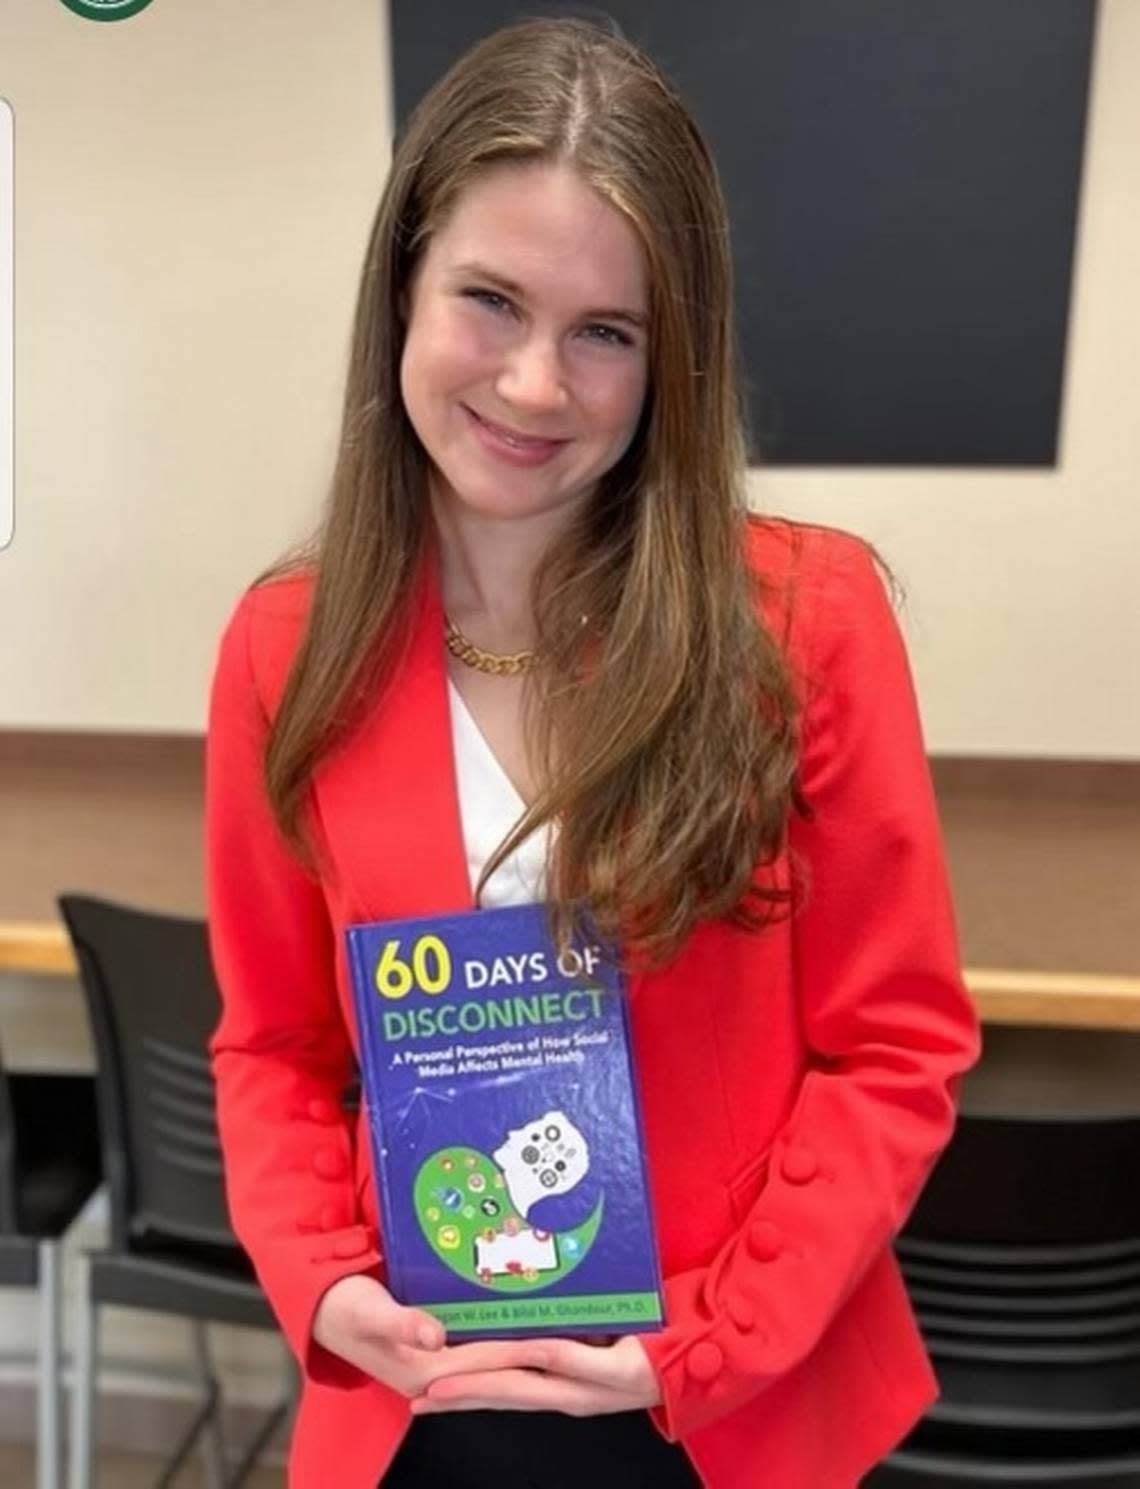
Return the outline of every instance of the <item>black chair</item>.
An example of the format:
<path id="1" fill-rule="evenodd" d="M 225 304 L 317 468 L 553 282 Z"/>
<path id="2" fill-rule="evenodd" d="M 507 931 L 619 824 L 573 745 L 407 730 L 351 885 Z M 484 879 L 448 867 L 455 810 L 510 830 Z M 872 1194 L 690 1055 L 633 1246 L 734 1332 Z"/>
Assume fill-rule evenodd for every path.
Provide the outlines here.
<path id="1" fill-rule="evenodd" d="M 203 1403 L 175 1450 L 159 1482 L 168 1485 L 203 1433 L 210 1489 L 241 1483 L 290 1407 L 292 1391 L 270 1413 L 232 1473 L 227 1471 L 220 1427 L 220 1394 L 209 1360 L 207 1322 L 275 1329 L 275 1321 L 227 1218 L 207 1041 L 218 1014 L 219 1000 L 202 921 L 150 913 L 76 895 L 64 895 L 59 902 L 77 956 L 95 1041 L 99 1113 L 110 1205 L 110 1247 L 80 1258 L 71 1441 L 71 1489 L 89 1489 L 92 1477 L 92 1433 L 99 1306 L 104 1304 L 172 1313 L 191 1320 Z"/>
<path id="2" fill-rule="evenodd" d="M 976 1456 L 937 1454 L 906 1449 L 898 1452 L 864 1481 L 865 1489 L 973 1489 L 977 1486 L 999 1485 L 1009 1489 L 1122 1489 L 1139 1489 L 1135 1456 L 1091 1462 L 1060 1462 L 1050 1459 L 1013 1462 Z"/>
<path id="3" fill-rule="evenodd" d="M 908 1439 L 866 1482 L 869 1489 L 947 1489 L 964 1484 L 1067 1485 L 1074 1489 L 1140 1489 L 1140 1130 L 1140 1116 L 965 1117 L 895 1247 L 943 1395 Z"/>
<path id="4" fill-rule="evenodd" d="M 59 1489 L 61 1464 L 60 1397 L 61 1239 L 99 1186 L 101 1176 L 94 1082 L 91 1076 L 7 1071 L 0 1060 L 0 1287 L 38 1288 L 37 1489 Z"/>

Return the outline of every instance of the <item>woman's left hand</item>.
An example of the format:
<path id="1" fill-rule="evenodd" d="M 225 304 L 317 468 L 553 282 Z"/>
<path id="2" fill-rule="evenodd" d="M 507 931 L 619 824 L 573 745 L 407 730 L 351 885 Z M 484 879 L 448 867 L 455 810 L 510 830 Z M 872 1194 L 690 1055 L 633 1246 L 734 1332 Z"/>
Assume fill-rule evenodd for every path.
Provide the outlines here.
<path id="1" fill-rule="evenodd" d="M 484 1409 L 531 1411 L 558 1411 L 577 1417 L 647 1408 L 661 1403 L 660 1388 L 648 1358 L 636 1336 L 622 1336 L 611 1344 L 601 1346 L 560 1338 L 536 1338 L 527 1353 L 526 1367 L 439 1376 L 410 1404 L 413 1414 Z"/>

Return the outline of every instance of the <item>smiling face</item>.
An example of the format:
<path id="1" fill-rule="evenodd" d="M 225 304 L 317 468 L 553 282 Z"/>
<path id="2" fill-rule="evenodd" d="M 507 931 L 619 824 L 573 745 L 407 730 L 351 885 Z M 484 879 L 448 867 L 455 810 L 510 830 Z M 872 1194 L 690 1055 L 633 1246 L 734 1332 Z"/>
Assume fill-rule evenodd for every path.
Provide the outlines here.
<path id="1" fill-rule="evenodd" d="M 433 498 L 488 517 L 514 518 L 558 512 L 571 515 L 628 448 L 637 427 L 647 387 L 648 288 L 641 244 L 627 219 L 567 166 L 536 164 L 492 167 L 465 190 L 440 230 L 429 241 L 410 286 L 409 316 L 401 366 L 401 390 L 407 414 L 434 467 Z"/>

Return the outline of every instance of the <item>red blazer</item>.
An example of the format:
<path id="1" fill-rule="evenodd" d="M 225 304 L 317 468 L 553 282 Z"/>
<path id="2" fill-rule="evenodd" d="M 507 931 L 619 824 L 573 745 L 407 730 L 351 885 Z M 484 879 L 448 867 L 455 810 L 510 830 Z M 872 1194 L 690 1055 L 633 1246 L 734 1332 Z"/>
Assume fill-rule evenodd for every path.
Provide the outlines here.
<path id="1" fill-rule="evenodd" d="M 769 521 L 751 524 L 752 561 L 771 583 L 765 616 L 785 645 L 803 698 L 802 781 L 814 818 L 792 820 L 789 842 L 811 870 L 810 900 L 794 919 L 755 936 L 714 922 L 700 927 L 669 969 L 633 980 L 630 1012 L 666 1294 L 667 1327 L 644 1339 L 664 1396 L 652 1419 L 715 1489 L 850 1489 L 911 1427 L 937 1391 L 889 1245 L 952 1128 L 956 1080 L 977 1056 L 977 1027 L 960 975 L 940 837 L 904 648 L 881 582 L 863 545 L 840 534 Z M 355 1034 L 341 941 L 347 923 L 471 908 L 452 760 L 440 600 L 431 571 L 420 584 L 410 642 L 389 685 L 362 725 L 319 766 L 309 820 L 327 867 L 316 881 L 287 852 L 270 817 L 262 782 L 262 750 L 303 622 L 311 585 L 300 577 L 247 592 L 224 634 L 213 690 L 208 751 L 208 850 L 211 934 L 225 1007 L 212 1044 L 232 1216 L 305 1374 L 289 1469 L 293 1489 L 374 1489 L 411 1419 L 403 1398 L 312 1343 L 311 1318 L 324 1289 L 346 1273 L 385 1270 L 365 1130 L 346 1119 L 338 1097 L 353 1074 Z"/>

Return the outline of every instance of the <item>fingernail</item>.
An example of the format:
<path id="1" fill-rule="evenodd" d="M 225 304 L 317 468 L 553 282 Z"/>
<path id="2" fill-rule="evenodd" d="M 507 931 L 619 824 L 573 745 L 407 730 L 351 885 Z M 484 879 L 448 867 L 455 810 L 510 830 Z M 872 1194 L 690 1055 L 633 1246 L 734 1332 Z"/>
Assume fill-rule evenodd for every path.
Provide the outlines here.
<path id="1" fill-rule="evenodd" d="M 440 1342 L 439 1329 L 432 1325 L 425 1323 L 418 1329 L 418 1343 L 425 1349 L 436 1349 Z"/>

